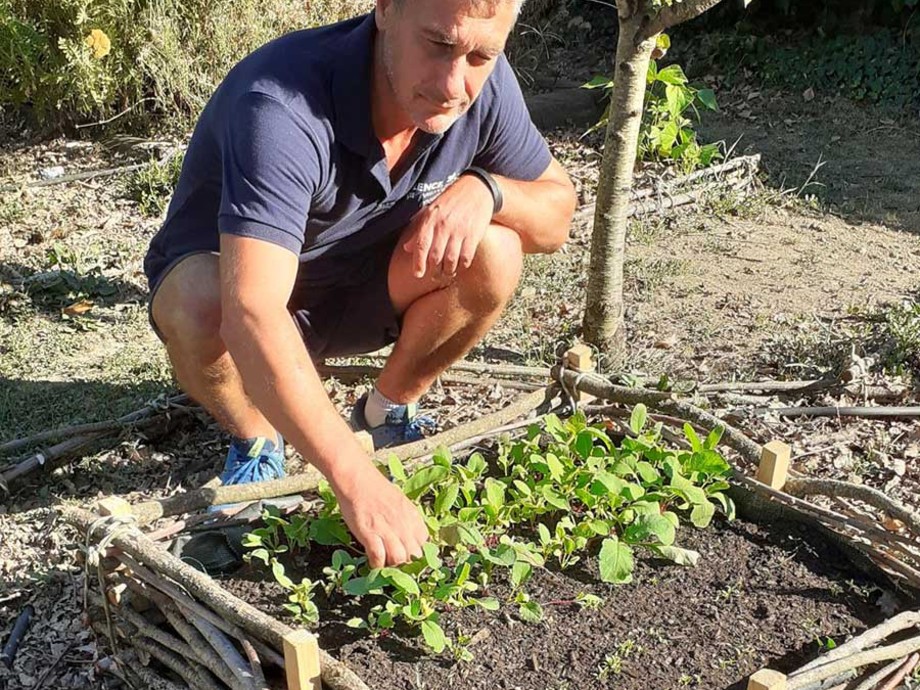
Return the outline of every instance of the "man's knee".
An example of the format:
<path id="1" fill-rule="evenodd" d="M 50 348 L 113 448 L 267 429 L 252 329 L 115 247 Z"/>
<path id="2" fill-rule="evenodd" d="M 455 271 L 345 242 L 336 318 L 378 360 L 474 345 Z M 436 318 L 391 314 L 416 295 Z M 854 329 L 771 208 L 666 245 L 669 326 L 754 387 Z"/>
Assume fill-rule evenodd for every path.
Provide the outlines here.
<path id="1" fill-rule="evenodd" d="M 503 306 L 513 294 L 519 282 L 523 264 L 523 252 L 519 235 L 509 228 L 499 225 L 490 225 L 477 250 L 475 258 L 469 270 L 469 276 L 480 289 L 483 298 L 495 308 Z"/>
<path id="2" fill-rule="evenodd" d="M 219 339 L 222 312 L 220 299 L 219 262 L 217 256 L 202 254 L 189 257 L 174 267 L 159 286 L 153 299 L 151 310 L 154 322 L 168 342 L 179 340 L 188 342 L 201 343 Z"/>

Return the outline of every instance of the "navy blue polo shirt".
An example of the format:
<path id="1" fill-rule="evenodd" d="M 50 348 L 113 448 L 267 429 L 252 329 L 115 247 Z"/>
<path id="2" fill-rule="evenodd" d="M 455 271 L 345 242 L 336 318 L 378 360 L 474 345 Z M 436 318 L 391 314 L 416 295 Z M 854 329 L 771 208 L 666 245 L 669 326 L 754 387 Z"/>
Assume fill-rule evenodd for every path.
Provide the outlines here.
<path id="1" fill-rule="evenodd" d="M 417 212 L 472 164 L 510 178 L 533 181 L 545 171 L 552 159 L 547 144 L 530 119 L 518 83 L 506 59 L 501 55 L 482 91 L 466 113 L 440 136 L 419 132 L 413 160 L 392 184 L 382 146 L 373 131 L 370 112 L 371 61 L 375 26 L 373 13 L 343 22 L 288 34 L 265 45 L 235 65 L 207 104 L 195 128 L 163 226 L 152 240 L 143 268 L 153 287 L 169 265 L 190 252 L 219 250 L 219 232 L 267 240 L 298 254 L 302 262 L 360 252 L 397 235 Z"/>

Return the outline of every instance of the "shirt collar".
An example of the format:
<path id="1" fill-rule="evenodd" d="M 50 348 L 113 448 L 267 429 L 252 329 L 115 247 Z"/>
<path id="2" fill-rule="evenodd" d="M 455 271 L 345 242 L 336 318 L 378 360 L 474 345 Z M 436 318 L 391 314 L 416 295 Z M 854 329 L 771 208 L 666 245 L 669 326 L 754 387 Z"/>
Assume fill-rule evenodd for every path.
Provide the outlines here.
<path id="1" fill-rule="evenodd" d="M 375 151 L 376 139 L 371 118 L 371 101 L 370 96 L 372 75 L 371 71 L 373 46 L 376 29 L 374 12 L 370 12 L 345 35 L 336 54 L 332 77 L 332 93 L 335 116 L 334 128 L 337 138 L 354 152 L 369 158 Z"/>

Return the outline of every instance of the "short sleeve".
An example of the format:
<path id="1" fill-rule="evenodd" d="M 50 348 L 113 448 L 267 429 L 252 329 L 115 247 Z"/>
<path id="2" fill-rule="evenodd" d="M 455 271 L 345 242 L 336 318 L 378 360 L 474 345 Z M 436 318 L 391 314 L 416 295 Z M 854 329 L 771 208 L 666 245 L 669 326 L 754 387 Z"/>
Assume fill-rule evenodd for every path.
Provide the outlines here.
<path id="1" fill-rule="evenodd" d="M 482 143 L 474 161 L 475 165 L 495 174 L 523 181 L 531 181 L 543 174 L 550 164 L 552 157 L 547 142 L 532 121 L 519 84 L 507 59 L 501 55 L 487 85 L 489 102 L 485 106 Z"/>
<path id="2" fill-rule="evenodd" d="M 256 92 L 247 92 L 237 99 L 233 112 L 228 114 L 221 136 L 222 174 L 222 189 L 219 217 L 219 232 L 269 241 L 299 254 L 304 242 L 306 221 L 320 174 L 319 155 L 310 128 L 285 105 L 271 96 Z"/>

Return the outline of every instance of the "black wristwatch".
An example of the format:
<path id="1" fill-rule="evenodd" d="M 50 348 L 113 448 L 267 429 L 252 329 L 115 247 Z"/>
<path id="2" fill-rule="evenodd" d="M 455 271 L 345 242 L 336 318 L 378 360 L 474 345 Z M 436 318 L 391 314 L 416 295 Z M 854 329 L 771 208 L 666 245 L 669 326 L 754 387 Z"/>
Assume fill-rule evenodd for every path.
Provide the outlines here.
<path id="1" fill-rule="evenodd" d="M 461 174 L 473 174 L 483 181 L 488 188 L 493 198 L 493 216 L 499 212 L 503 205 L 503 196 L 500 187 L 490 173 L 480 167 L 470 166 Z"/>

